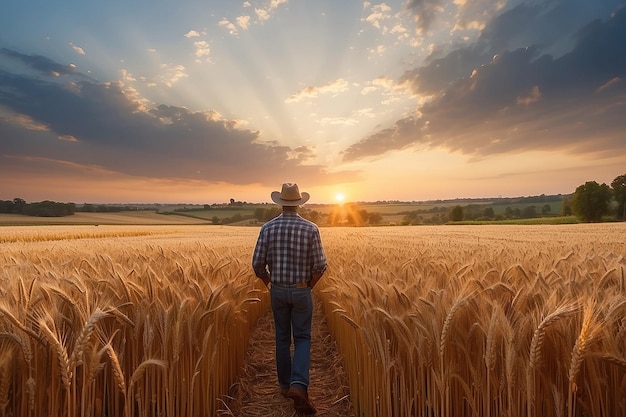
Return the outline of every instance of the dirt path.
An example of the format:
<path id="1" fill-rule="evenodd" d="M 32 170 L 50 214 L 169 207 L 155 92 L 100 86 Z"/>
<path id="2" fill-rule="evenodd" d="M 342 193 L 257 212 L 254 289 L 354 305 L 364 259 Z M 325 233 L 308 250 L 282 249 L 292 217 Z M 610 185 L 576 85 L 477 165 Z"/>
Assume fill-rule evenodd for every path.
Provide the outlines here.
<path id="1" fill-rule="evenodd" d="M 261 318 L 252 334 L 246 358 L 246 364 L 241 377 L 232 388 L 229 399 L 222 405 L 219 415 L 241 417 L 292 417 L 297 415 L 293 408 L 293 401 L 285 398 L 280 395 L 276 377 L 274 329 L 272 314 L 270 310 L 265 316 Z M 347 380 L 339 354 L 331 337 L 319 302 L 314 298 L 314 310 L 311 339 L 311 363 L 309 397 L 318 410 L 317 417 L 345 417 L 354 416 L 350 401 Z"/>

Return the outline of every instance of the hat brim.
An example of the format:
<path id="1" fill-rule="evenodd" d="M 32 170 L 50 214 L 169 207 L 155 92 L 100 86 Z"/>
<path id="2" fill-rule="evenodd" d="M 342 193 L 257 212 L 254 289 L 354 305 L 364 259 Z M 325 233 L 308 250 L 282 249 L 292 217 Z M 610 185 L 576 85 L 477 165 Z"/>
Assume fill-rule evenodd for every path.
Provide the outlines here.
<path id="1" fill-rule="evenodd" d="M 281 192 L 277 191 L 271 192 L 271 198 L 273 202 L 279 205 L 284 206 L 298 206 L 306 203 L 310 198 L 309 193 L 305 192 L 300 192 L 301 198 L 297 200 L 284 200 L 280 198 Z"/>

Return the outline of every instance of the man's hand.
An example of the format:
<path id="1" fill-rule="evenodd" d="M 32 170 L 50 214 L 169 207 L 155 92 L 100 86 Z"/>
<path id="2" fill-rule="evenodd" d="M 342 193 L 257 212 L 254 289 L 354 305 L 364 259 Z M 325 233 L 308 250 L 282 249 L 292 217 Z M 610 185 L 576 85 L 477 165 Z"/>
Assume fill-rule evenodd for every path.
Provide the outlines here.
<path id="1" fill-rule="evenodd" d="M 313 273 L 309 285 L 312 289 L 315 286 L 320 279 L 322 277 L 323 273 Z"/>

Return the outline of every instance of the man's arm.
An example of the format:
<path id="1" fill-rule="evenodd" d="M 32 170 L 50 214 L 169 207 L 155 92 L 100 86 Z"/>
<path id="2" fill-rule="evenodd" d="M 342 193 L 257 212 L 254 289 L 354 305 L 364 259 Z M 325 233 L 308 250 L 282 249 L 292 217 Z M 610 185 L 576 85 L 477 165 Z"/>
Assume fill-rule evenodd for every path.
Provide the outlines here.
<path id="1" fill-rule="evenodd" d="M 266 255 L 267 251 L 263 232 L 261 231 L 255 247 L 252 262 L 252 266 L 254 270 L 256 276 L 262 280 L 266 286 L 270 283 L 270 276 L 267 267 Z"/>
<path id="2" fill-rule="evenodd" d="M 314 256 L 313 263 L 312 274 L 309 286 L 312 288 L 316 285 L 324 273 L 327 267 L 327 261 L 326 256 L 324 250 L 322 246 L 320 235 L 319 236 L 319 229 L 314 236 L 312 248 L 313 258 Z"/>

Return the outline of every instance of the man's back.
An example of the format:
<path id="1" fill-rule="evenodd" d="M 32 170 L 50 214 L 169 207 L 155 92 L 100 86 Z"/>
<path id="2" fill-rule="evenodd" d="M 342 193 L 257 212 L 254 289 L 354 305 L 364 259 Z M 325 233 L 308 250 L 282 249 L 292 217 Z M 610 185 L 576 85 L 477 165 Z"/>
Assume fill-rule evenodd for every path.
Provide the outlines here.
<path id="1" fill-rule="evenodd" d="M 253 257 L 253 266 L 257 276 L 262 277 L 267 273 L 266 264 L 271 277 L 271 281 L 276 284 L 290 285 L 307 282 L 311 279 L 313 273 L 323 272 L 326 266 L 326 259 L 322 246 L 318 227 L 313 223 L 299 216 L 296 212 L 284 211 L 282 214 L 265 224 L 261 229 Z"/>

